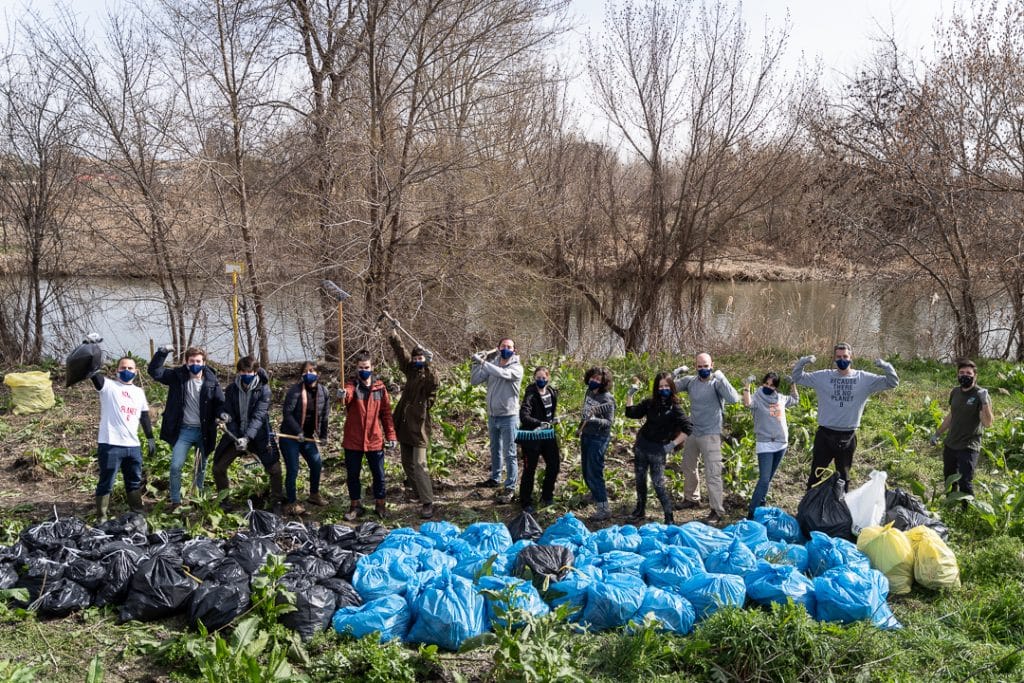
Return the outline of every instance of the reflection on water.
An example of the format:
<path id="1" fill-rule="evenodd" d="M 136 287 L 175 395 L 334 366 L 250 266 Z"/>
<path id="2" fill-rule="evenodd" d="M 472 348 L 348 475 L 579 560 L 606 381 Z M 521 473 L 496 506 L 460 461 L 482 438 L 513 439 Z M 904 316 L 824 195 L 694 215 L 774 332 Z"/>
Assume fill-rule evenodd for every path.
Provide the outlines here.
<path id="1" fill-rule="evenodd" d="M 721 352 L 770 347 L 823 353 L 838 339 L 850 342 L 859 356 L 892 355 L 949 358 L 951 350 L 952 319 L 947 304 L 924 282 L 889 286 L 879 283 L 797 281 L 766 283 L 715 283 L 710 285 L 704 307 L 710 350 Z M 101 280 L 79 287 L 73 301 L 65 303 L 64 323 L 53 313 L 47 322 L 50 351 L 59 356 L 73 347 L 84 332 L 96 331 L 106 339 L 105 347 L 111 354 L 127 351 L 148 357 L 150 338 L 158 345 L 171 339 L 158 286 Z M 271 362 L 295 361 L 318 355 L 320 335 L 316 327 L 316 298 L 311 291 L 298 286 L 271 295 L 267 304 Z M 561 346 L 541 304 L 545 296 L 518 297 L 502 300 L 499 312 L 481 301 L 479 333 L 513 335 L 525 353 Z M 223 360 L 232 358 L 232 334 L 228 293 L 223 283 L 211 283 L 199 319 L 195 343 L 205 347 L 212 358 Z M 622 353 L 622 343 L 595 318 L 582 301 L 573 305 L 563 343 L 569 353 L 593 357 Z M 986 332 L 983 344 L 985 356 L 1002 355 L 1006 344 L 1009 312 L 998 296 L 982 303 L 981 313 Z M 668 316 L 657 317 L 667 338 L 677 338 L 677 322 Z M 697 349 L 676 348 L 687 354 Z"/>

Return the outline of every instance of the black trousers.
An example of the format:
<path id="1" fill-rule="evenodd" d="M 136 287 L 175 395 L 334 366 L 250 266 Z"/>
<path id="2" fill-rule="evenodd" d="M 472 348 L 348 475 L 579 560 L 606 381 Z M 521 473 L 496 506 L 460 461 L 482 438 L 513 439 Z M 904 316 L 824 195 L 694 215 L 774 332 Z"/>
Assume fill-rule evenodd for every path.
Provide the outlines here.
<path id="1" fill-rule="evenodd" d="M 560 454 L 557 439 L 549 439 L 541 441 L 527 442 L 521 444 L 524 460 L 524 468 L 520 480 L 520 504 L 524 507 L 532 504 L 537 468 L 540 458 L 544 458 L 545 472 L 542 485 L 541 496 L 541 501 L 549 501 L 553 498 L 554 488 L 560 469 Z"/>
<path id="2" fill-rule="evenodd" d="M 819 426 L 815 434 L 812 463 L 807 485 L 808 490 L 821 479 L 817 472 L 821 468 L 827 468 L 834 460 L 836 472 L 844 482 L 845 490 L 849 490 L 850 471 L 857 442 L 855 431 L 841 431 Z"/>
<path id="3" fill-rule="evenodd" d="M 960 474 L 960 479 L 951 485 L 951 490 L 974 495 L 973 479 L 979 456 L 979 451 L 964 449 L 953 449 L 947 446 L 943 449 L 943 473 L 944 481 L 954 474 Z"/>

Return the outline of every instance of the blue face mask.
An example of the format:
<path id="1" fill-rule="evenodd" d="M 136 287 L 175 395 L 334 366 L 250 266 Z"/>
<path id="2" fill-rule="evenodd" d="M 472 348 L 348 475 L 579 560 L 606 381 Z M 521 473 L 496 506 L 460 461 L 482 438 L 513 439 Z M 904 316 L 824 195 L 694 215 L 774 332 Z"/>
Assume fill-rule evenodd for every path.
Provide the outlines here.
<path id="1" fill-rule="evenodd" d="M 546 387 L 548 383 L 548 379 L 541 379 L 539 378 L 535 380 L 535 383 L 537 387 L 542 389 Z"/>
<path id="2" fill-rule="evenodd" d="M 762 393 L 766 396 L 772 396 L 776 391 L 773 387 L 762 386 L 761 389 Z"/>
<path id="3" fill-rule="evenodd" d="M 358 370 L 357 372 L 358 376 L 361 380 L 365 380 L 370 378 L 372 374 L 372 370 L 367 370 Z"/>
<path id="4" fill-rule="evenodd" d="M 660 397 L 665 398 L 669 398 L 672 394 L 672 390 L 669 388 L 661 388 L 657 390 Z"/>
<path id="5" fill-rule="evenodd" d="M 421 368 L 425 366 L 425 362 L 423 361 L 413 361 L 411 365 L 415 368 Z"/>
<path id="6" fill-rule="evenodd" d="M 201 374 L 205 365 L 199 364 L 191 364 L 187 366 L 191 373 L 195 375 Z"/>
<path id="7" fill-rule="evenodd" d="M 834 361 L 836 365 L 839 370 L 845 370 L 850 367 L 851 361 L 847 359 L 838 359 Z"/>
<path id="8" fill-rule="evenodd" d="M 702 368 L 697 371 L 700 378 L 705 379 L 709 378 L 712 374 L 712 370 L 708 368 Z"/>
<path id="9" fill-rule="evenodd" d="M 255 374 L 240 374 L 239 377 L 242 387 L 247 388 L 251 385 L 256 376 Z"/>
<path id="10" fill-rule="evenodd" d="M 589 380 L 587 385 L 590 390 L 596 390 L 600 388 L 602 383 L 599 381 L 591 379 L 593 380 Z"/>
<path id="11" fill-rule="evenodd" d="M 318 378 L 318 374 L 310 372 L 303 375 L 303 379 L 306 384 L 314 384 Z"/>
<path id="12" fill-rule="evenodd" d="M 125 383 L 131 383 L 134 378 L 136 377 L 136 373 L 133 371 L 125 369 L 125 370 L 118 370 L 118 376 L 121 381 Z"/>
<path id="13" fill-rule="evenodd" d="M 500 350 L 500 354 L 501 358 L 506 360 L 512 357 L 515 352 L 511 349 L 505 348 Z"/>

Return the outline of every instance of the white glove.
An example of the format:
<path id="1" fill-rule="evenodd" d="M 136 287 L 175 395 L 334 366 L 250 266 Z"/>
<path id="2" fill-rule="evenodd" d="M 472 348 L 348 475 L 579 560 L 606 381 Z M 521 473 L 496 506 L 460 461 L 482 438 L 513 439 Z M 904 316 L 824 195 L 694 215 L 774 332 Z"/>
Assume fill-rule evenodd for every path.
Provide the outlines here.
<path id="1" fill-rule="evenodd" d="M 219 418 L 221 422 L 228 423 L 232 421 L 231 415 L 225 412 L 220 414 Z"/>
<path id="2" fill-rule="evenodd" d="M 982 405 L 989 403 L 990 399 L 988 390 L 983 388 L 979 388 L 977 394 L 978 398 Z"/>
<path id="3" fill-rule="evenodd" d="M 556 425 L 560 423 L 561 422 L 563 418 L 561 416 L 557 416 L 552 419 L 552 420 L 550 424 L 552 425 Z"/>
<path id="4" fill-rule="evenodd" d="M 481 352 L 477 352 L 472 355 L 472 360 L 477 363 L 483 363 L 485 360 L 485 355 Z"/>
<path id="5" fill-rule="evenodd" d="M 344 400 L 347 395 L 345 387 L 342 386 L 337 388 L 336 396 L 338 400 Z"/>
<path id="6" fill-rule="evenodd" d="M 683 365 L 678 367 L 673 370 L 673 375 L 677 377 L 681 376 L 689 370 L 688 366 Z"/>
<path id="7" fill-rule="evenodd" d="M 550 429 L 551 427 L 551 423 L 549 422 L 541 422 L 540 425 L 539 429 Z"/>
<path id="8" fill-rule="evenodd" d="M 236 449 L 243 451 L 247 449 L 248 443 L 249 441 L 247 437 L 241 437 L 236 440 Z"/>
<path id="9" fill-rule="evenodd" d="M 386 450 L 391 450 L 395 448 L 396 444 L 396 442 L 392 440 L 387 440 L 384 444 Z"/>
<path id="10" fill-rule="evenodd" d="M 807 364 L 816 362 L 816 356 L 814 355 L 802 356 L 798 361 L 798 364 L 802 366 Z"/>
<path id="11" fill-rule="evenodd" d="M 433 353 L 427 349 L 423 349 L 423 353 L 424 359 L 426 363 L 431 363 L 433 358 Z"/>
<path id="12" fill-rule="evenodd" d="M 82 343 L 85 344 L 99 344 L 104 340 L 96 333 L 89 333 L 84 339 Z"/>
<path id="13" fill-rule="evenodd" d="M 627 392 L 627 396 L 631 397 L 635 395 L 639 392 L 640 388 L 638 385 L 631 385 Z"/>
<path id="14" fill-rule="evenodd" d="M 175 347 L 171 344 L 166 344 L 159 347 L 158 350 L 164 353 L 173 353 Z"/>
<path id="15" fill-rule="evenodd" d="M 874 365 L 879 368 L 884 369 L 890 365 L 883 359 L 879 358 L 874 361 Z"/>
<path id="16" fill-rule="evenodd" d="M 933 446 L 937 446 L 940 441 L 940 436 L 937 432 L 933 432 L 929 439 L 930 444 Z"/>
<path id="17" fill-rule="evenodd" d="M 749 385 L 752 384 L 756 383 L 756 378 L 754 375 L 750 375 L 745 378 L 744 382 Z"/>

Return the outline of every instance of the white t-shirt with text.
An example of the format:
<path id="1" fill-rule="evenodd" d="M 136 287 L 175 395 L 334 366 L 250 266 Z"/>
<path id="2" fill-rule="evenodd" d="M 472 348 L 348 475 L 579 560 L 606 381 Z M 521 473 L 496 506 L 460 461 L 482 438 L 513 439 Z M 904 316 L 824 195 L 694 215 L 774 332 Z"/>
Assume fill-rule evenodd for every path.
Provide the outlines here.
<path id="1" fill-rule="evenodd" d="M 107 379 L 99 390 L 100 398 L 100 416 L 98 442 L 115 446 L 140 446 L 138 431 L 141 413 L 149 409 L 144 390 L 137 386 Z"/>

